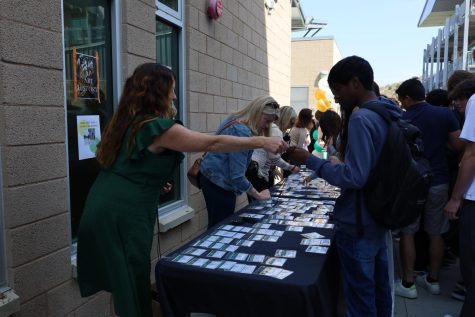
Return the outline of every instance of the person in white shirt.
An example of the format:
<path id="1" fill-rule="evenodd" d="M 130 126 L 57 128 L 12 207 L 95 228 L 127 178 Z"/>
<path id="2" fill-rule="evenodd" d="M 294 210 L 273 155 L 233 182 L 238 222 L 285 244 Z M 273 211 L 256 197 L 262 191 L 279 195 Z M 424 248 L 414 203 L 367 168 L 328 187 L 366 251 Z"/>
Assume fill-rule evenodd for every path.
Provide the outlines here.
<path id="1" fill-rule="evenodd" d="M 475 224 L 475 79 L 468 79 L 458 84 L 450 94 L 450 98 L 463 107 L 466 105 L 465 114 L 465 122 L 459 138 L 465 141 L 465 150 L 459 168 L 457 179 L 450 199 L 445 208 L 445 211 L 449 219 L 455 219 L 460 218 L 459 224 L 460 256 L 460 267 L 466 290 L 465 300 L 460 313 L 460 317 L 472 316 L 475 311 L 475 236 L 474 232 Z"/>
<path id="2" fill-rule="evenodd" d="M 303 108 L 299 113 L 297 121 L 295 125 L 290 132 L 290 146 L 295 146 L 304 149 L 308 151 L 308 146 L 310 143 L 310 138 L 309 131 L 312 127 L 312 110 L 307 108 Z"/>

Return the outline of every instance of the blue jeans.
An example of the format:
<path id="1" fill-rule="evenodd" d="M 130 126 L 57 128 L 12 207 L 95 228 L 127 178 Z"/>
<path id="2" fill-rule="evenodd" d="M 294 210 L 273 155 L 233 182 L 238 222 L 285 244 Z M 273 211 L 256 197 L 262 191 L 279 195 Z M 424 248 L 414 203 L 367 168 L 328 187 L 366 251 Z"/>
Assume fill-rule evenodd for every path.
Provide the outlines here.
<path id="1" fill-rule="evenodd" d="M 363 238 L 358 238 L 343 232 L 337 230 L 336 235 L 336 243 L 342 271 L 344 283 L 344 293 L 347 311 L 346 317 L 369 317 L 374 316 L 382 317 L 391 316 L 392 306 L 391 290 L 389 282 L 387 247 L 384 234 L 373 239 Z"/>
<path id="2" fill-rule="evenodd" d="M 200 175 L 200 183 L 202 191 L 204 196 L 208 214 L 208 229 L 230 216 L 234 213 L 236 201 L 236 196 L 234 192 L 226 190 L 218 186 L 211 182 L 208 178 L 201 174 Z"/>

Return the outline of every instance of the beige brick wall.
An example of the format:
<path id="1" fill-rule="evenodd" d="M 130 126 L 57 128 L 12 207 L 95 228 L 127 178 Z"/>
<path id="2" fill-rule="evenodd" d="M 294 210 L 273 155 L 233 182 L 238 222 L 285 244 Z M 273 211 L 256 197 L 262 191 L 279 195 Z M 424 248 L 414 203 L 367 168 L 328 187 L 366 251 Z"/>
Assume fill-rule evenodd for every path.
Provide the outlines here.
<path id="1" fill-rule="evenodd" d="M 321 71 L 329 71 L 334 64 L 339 61 L 342 57 L 336 42 L 332 37 L 320 38 L 316 38 L 296 39 L 291 41 L 291 50 L 292 54 L 291 59 L 291 86 L 302 86 L 309 87 L 309 105 L 312 110 L 315 110 L 316 101 L 315 92 Z"/>
<path id="2" fill-rule="evenodd" d="M 223 15 L 217 20 L 210 20 L 206 15 L 207 1 L 186 1 L 186 28 L 188 49 L 186 55 L 188 79 L 187 106 L 190 128 L 202 132 L 213 133 L 224 118 L 229 114 L 241 109 L 257 96 L 269 94 L 284 106 L 290 104 L 290 82 L 291 28 L 290 1 L 279 1 L 270 14 L 264 6 L 264 1 L 238 0 L 223 0 Z M 197 224 L 200 233 L 205 230 L 208 221 L 202 193 L 189 184 L 190 204 L 197 212 L 199 220 Z M 244 195 L 238 199 L 237 205 L 238 209 L 248 203 Z M 188 156 L 188 165 L 192 163 L 201 153 Z"/>
<path id="3" fill-rule="evenodd" d="M 17 316 L 52 316 L 48 311 L 48 292 L 71 280 L 69 214 L 67 208 L 67 197 L 65 125 L 61 20 L 61 1 L 46 0 L 41 2 L 5 0 L 0 3 L 0 141 L 3 178 L 3 204 L 5 233 L 6 237 L 8 280 L 10 285 L 20 297 L 23 309 Z"/>
<path id="4" fill-rule="evenodd" d="M 69 201 L 64 97 L 61 4 L 60 0 L 30 1 L 5 0 L 0 3 L 0 159 L 3 176 L 3 207 L 5 219 L 8 283 L 21 297 L 21 311 L 14 316 L 109 316 L 109 297 L 105 292 L 89 298 L 81 298 L 76 281 L 72 278 Z M 290 33 L 290 1 L 279 1 L 270 15 L 264 7 L 264 1 L 242 0 L 224 0 L 224 15 L 218 20 L 209 20 L 206 14 L 208 0 L 185 1 L 186 67 L 187 102 L 188 126 L 197 131 L 212 133 L 227 115 L 240 109 L 257 96 L 267 94 L 274 96 L 281 104 L 290 104 L 290 58 L 291 54 Z M 121 59 L 122 82 L 141 63 L 155 61 L 155 0 L 122 0 L 121 31 L 122 37 L 119 52 Z M 190 221 L 159 236 L 161 253 L 168 253 L 205 230 L 207 223 L 205 204 L 201 192 L 189 185 L 188 204 L 198 212 Z M 151 253 L 153 266 L 158 260 L 158 234 L 157 229 Z M 245 196 L 238 198 L 238 208 L 246 204 Z M 197 153 L 188 157 L 189 163 L 201 154 Z"/>

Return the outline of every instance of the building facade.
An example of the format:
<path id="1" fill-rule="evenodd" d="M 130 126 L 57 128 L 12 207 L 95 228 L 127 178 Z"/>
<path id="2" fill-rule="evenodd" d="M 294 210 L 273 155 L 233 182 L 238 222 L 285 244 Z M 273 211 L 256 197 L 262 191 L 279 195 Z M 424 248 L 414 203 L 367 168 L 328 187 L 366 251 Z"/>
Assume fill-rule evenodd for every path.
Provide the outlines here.
<path id="1" fill-rule="evenodd" d="M 218 125 L 228 114 L 238 110 L 259 95 L 270 94 L 281 104 L 290 104 L 291 60 L 291 11 L 299 1 L 249 0 L 223 0 L 223 15 L 216 20 L 207 16 L 209 0 L 92 0 L 88 1 L 70 0 L 21 1 L 7 0 L 0 3 L 0 283 L 0 293 L 7 297 L 0 299 L 0 315 L 31 316 L 109 316 L 109 297 L 105 292 L 89 298 L 81 298 L 75 276 L 76 233 L 87 193 L 98 172 L 94 159 L 83 152 L 93 145 L 98 136 L 82 125 L 88 120 L 101 130 L 110 118 L 119 99 L 124 81 L 140 63 L 159 62 L 172 68 L 177 76 L 178 116 L 192 130 L 214 134 Z M 173 179 L 174 190 L 160 199 L 159 218 L 152 252 L 152 269 L 160 255 L 168 253 L 205 230 L 208 221 L 202 193 L 188 184 L 185 171 L 200 153 L 188 156 Z M 91 95 L 87 100 L 77 83 L 78 73 L 93 68 Z M 245 197 L 241 197 L 237 203 L 245 205 Z"/>
<path id="2" fill-rule="evenodd" d="M 303 108 L 309 108 L 315 111 L 317 103 L 316 92 L 318 87 L 325 91 L 327 99 L 331 101 L 334 108 L 338 108 L 334 101 L 330 90 L 324 85 L 327 85 L 326 80 L 329 71 L 342 57 L 336 41 L 332 36 L 327 37 L 318 37 L 300 38 L 292 39 L 291 48 L 291 105 L 298 111 Z"/>
<path id="3" fill-rule="evenodd" d="M 475 32 L 473 28 L 475 21 L 475 3 L 470 0 L 431 1 L 427 0 L 426 2 L 418 24 L 419 27 L 436 26 L 441 27 L 424 50 L 423 55 L 423 60 L 422 81 L 427 91 L 439 88 L 447 89 L 447 81 L 451 74 L 456 70 L 464 70 L 475 72 Z"/>

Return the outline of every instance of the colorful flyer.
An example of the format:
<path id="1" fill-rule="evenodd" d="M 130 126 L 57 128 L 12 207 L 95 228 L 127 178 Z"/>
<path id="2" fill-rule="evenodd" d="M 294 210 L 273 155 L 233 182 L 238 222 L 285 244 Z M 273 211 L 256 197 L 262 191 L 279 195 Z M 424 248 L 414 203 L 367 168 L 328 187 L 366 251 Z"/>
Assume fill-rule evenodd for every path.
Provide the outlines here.
<path id="1" fill-rule="evenodd" d="M 81 160 L 93 158 L 97 155 L 96 154 L 97 146 L 101 139 L 100 119 L 98 115 L 77 115 L 77 127 L 78 149 L 78 159 Z"/>

